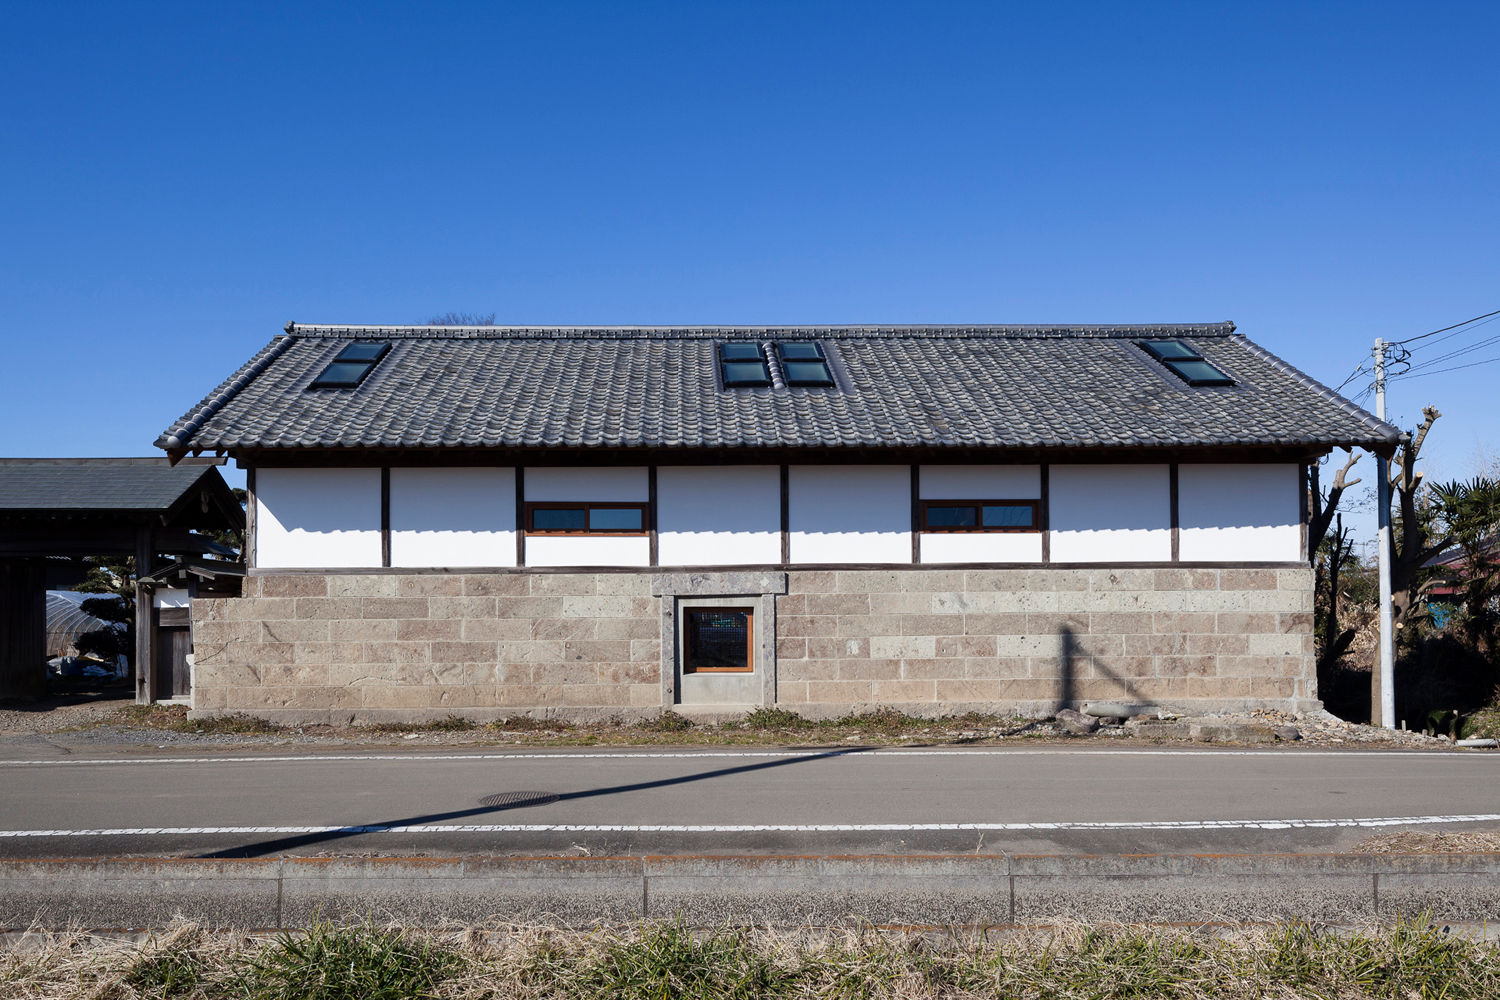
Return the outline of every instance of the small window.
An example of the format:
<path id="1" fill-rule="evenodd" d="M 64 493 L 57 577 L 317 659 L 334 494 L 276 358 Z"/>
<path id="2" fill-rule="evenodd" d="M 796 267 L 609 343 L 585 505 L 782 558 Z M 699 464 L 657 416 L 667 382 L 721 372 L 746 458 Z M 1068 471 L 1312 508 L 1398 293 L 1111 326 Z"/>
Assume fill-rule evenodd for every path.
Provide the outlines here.
<path id="1" fill-rule="evenodd" d="M 719 352 L 720 367 L 723 385 L 727 388 L 764 387 L 772 384 L 768 365 L 760 345 L 752 342 L 733 342 L 720 345 Z"/>
<path id="2" fill-rule="evenodd" d="M 921 502 L 919 510 L 919 531 L 933 533 L 1004 532 L 1039 532 L 1039 500 L 933 500 Z"/>
<path id="3" fill-rule="evenodd" d="M 1235 381 L 1206 360 L 1190 346 L 1179 340 L 1142 341 L 1139 345 L 1185 382 L 1193 386 L 1234 386 Z"/>
<path id="4" fill-rule="evenodd" d="M 753 610 L 748 607 L 730 607 L 720 608 L 689 607 L 681 609 L 684 616 L 682 673 L 747 673 L 753 671 Z"/>
<path id="5" fill-rule="evenodd" d="M 358 387 L 390 349 L 391 344 L 383 342 L 355 342 L 344 347 L 339 353 L 308 386 L 313 389 L 353 388 Z"/>
<path id="6" fill-rule="evenodd" d="M 539 502 L 527 504 L 525 508 L 526 533 L 531 534 L 589 535 L 643 535 L 648 533 L 647 503 L 593 503 Z"/>
<path id="7" fill-rule="evenodd" d="M 788 341 L 776 343 L 786 385 L 798 387 L 830 387 L 836 385 L 821 346 L 815 342 Z"/>

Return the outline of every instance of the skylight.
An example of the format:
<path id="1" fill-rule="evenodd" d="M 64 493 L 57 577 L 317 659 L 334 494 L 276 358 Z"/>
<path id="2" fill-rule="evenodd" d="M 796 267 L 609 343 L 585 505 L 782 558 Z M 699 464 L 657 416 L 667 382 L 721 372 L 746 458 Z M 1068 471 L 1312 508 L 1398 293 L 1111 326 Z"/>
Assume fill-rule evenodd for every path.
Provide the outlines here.
<path id="1" fill-rule="evenodd" d="M 786 383 L 790 386 L 832 387 L 835 383 L 822 348 L 818 343 L 809 341 L 786 341 L 776 345 Z"/>
<path id="2" fill-rule="evenodd" d="M 1140 346 L 1190 386 L 1234 386 L 1236 381 L 1208 362 L 1194 349 L 1180 340 L 1155 340 L 1139 342 Z"/>
<path id="3" fill-rule="evenodd" d="M 723 384 L 726 388 L 763 387 L 772 385 L 768 364 L 760 345 L 753 342 L 732 342 L 719 345 L 719 360 Z"/>
<path id="4" fill-rule="evenodd" d="M 355 342 L 344 347 L 339 353 L 309 385 L 309 389 L 353 388 L 359 386 L 362 382 L 390 349 L 391 344 L 384 342 Z"/>

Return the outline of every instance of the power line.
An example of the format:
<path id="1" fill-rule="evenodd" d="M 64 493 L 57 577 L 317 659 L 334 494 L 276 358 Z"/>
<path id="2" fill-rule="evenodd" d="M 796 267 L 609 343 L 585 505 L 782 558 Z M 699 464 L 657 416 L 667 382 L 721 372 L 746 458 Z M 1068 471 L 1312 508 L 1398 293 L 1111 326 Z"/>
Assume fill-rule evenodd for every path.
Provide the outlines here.
<path id="1" fill-rule="evenodd" d="M 1411 371 L 1423 370 L 1451 359 L 1482 349 L 1500 341 L 1500 333 L 1462 348 L 1454 350 L 1427 360 L 1412 367 Z"/>
<path id="2" fill-rule="evenodd" d="M 1424 377 L 1473 367 L 1500 361 L 1500 356 L 1442 369 L 1430 371 L 1422 371 L 1418 373 L 1399 376 L 1402 378 L 1411 378 Z"/>
<path id="3" fill-rule="evenodd" d="M 1500 309 L 1472 318 L 1459 323 L 1448 326 L 1420 335 L 1409 338 L 1405 340 L 1390 342 L 1394 344 L 1404 344 L 1413 342 L 1452 330 L 1456 330 L 1478 321 L 1500 316 Z"/>

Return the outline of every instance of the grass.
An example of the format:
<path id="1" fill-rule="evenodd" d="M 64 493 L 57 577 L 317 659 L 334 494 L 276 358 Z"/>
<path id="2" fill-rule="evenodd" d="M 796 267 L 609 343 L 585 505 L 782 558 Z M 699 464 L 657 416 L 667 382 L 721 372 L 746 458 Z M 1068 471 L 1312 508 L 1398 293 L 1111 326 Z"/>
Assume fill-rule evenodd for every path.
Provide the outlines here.
<path id="1" fill-rule="evenodd" d="M 1492 705 L 1464 718 L 1461 725 L 1461 738 L 1483 738 L 1500 739 L 1500 705 Z"/>
<path id="2" fill-rule="evenodd" d="M 111 718 L 106 718 L 102 723 L 128 727 L 198 734 L 259 734 L 270 735 L 284 732 L 283 728 L 265 720 L 245 715 L 231 715 L 208 719 L 191 720 L 187 718 L 187 708 L 182 705 L 157 705 L 129 705 L 121 709 Z"/>
<path id="3" fill-rule="evenodd" d="M 914 1000 L 918 998 L 1092 998 L 1096 1000 L 1239 1000 L 1310 997 L 1351 1000 L 1421 997 L 1488 1000 L 1500 995 L 1500 944 L 1469 940 L 1419 918 L 1360 933 L 1323 931 L 1300 923 L 1214 934 L 1172 929 L 1072 926 L 1019 932 L 995 941 L 978 932 L 933 933 L 863 930 L 770 931 L 729 928 L 698 932 L 673 924 L 646 924 L 627 931 L 507 928 L 489 935 L 472 930 L 430 934 L 317 922 L 305 932 L 258 941 L 235 935 L 176 934 L 138 947 L 67 935 L 33 937 L 30 947 L 0 952 L 0 994 L 11 1000 L 134 1000 L 145 997 L 196 1000 L 528 1000 L 563 998 L 754 1000 L 769 998 L 837 998 L 841 1000 Z"/>

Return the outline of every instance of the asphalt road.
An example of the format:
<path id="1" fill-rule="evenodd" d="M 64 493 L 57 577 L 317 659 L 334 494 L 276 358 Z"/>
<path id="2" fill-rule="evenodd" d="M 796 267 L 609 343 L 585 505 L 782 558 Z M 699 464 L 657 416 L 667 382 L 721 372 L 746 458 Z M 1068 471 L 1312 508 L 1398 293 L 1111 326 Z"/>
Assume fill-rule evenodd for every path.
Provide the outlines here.
<path id="1" fill-rule="evenodd" d="M 1313 852 L 1345 849 L 1375 834 L 1397 830 L 1500 829 L 1500 755 L 1470 752 L 1155 749 L 963 748 L 935 750 L 589 750 L 214 755 L 0 760 L 0 857 L 553 854 L 796 853 L 995 853 Z"/>

